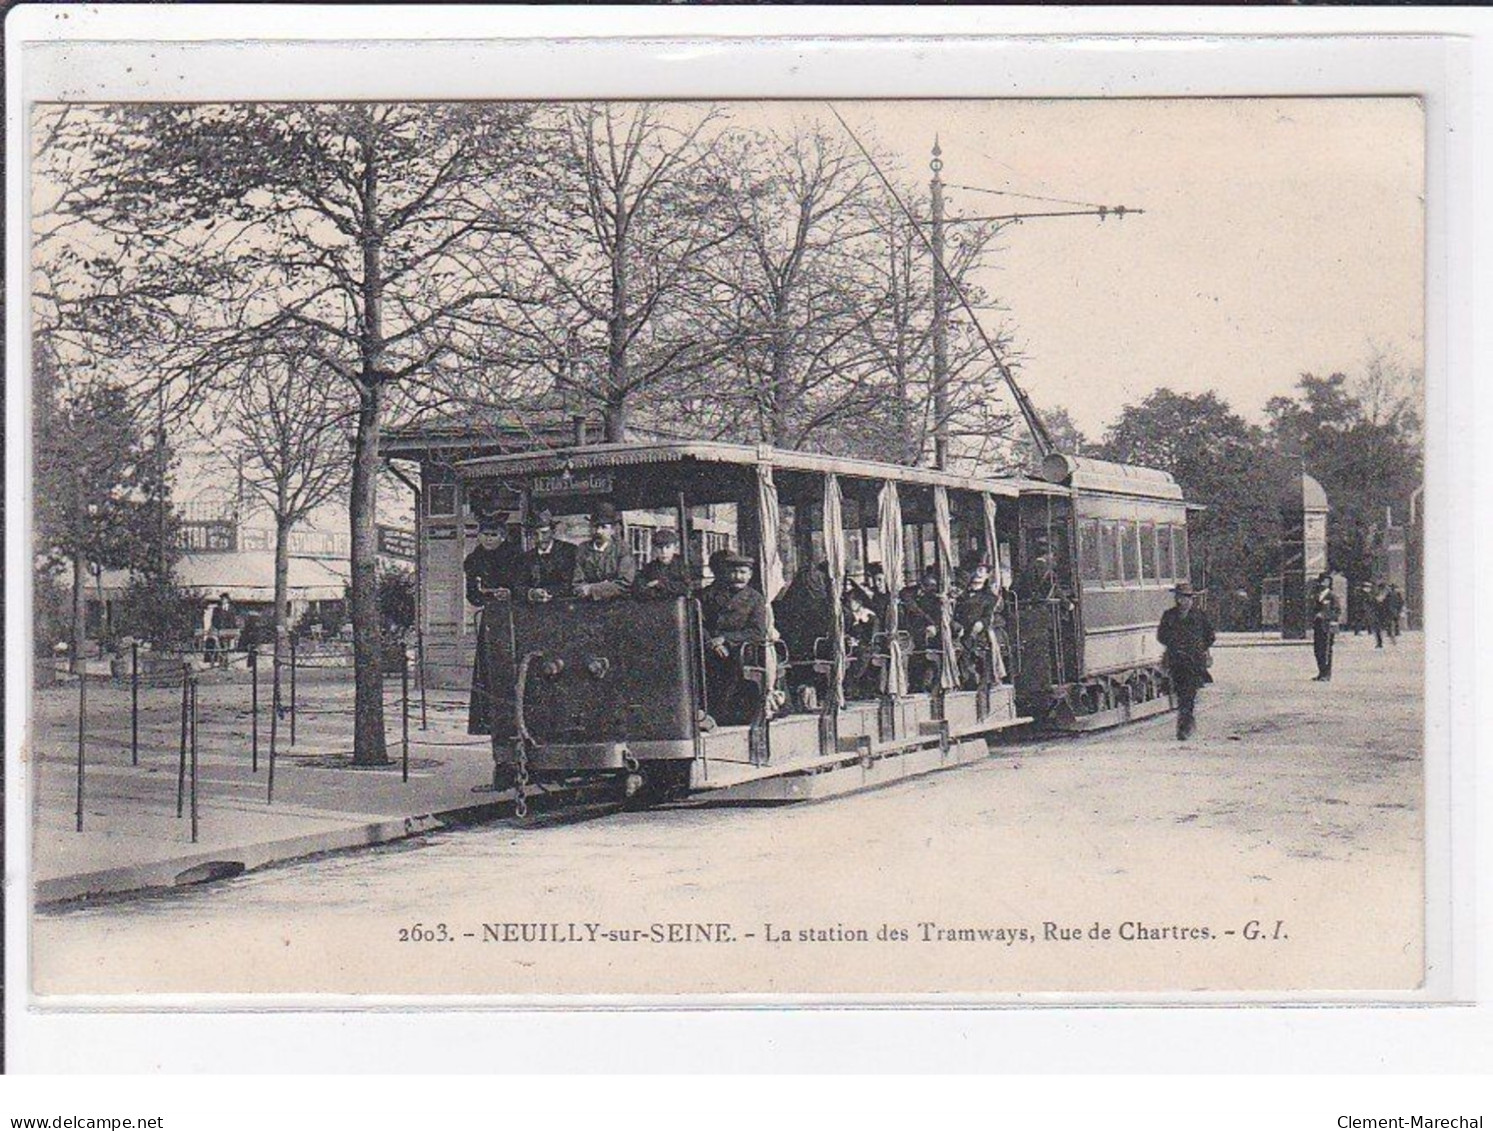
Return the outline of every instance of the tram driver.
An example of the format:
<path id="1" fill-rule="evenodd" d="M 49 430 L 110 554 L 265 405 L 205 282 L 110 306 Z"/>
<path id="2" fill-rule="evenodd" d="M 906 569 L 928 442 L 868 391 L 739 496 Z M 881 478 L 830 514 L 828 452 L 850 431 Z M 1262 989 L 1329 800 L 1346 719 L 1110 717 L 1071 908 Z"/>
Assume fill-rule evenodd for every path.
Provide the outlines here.
<path id="1" fill-rule="evenodd" d="M 748 644 L 764 645 L 767 640 L 767 604 L 763 595 L 750 585 L 753 567 L 750 559 L 733 550 L 711 555 L 715 579 L 700 595 L 701 616 L 705 639 L 705 670 L 709 710 L 716 722 L 723 725 L 750 724 L 760 707 L 764 690 L 745 678 L 743 648 Z"/>
<path id="2" fill-rule="evenodd" d="M 614 599 L 630 593 L 636 580 L 637 566 L 631 551 L 619 534 L 620 518 L 617 508 L 610 503 L 601 502 L 593 510 L 591 518 L 592 537 L 578 548 L 573 576 L 574 592 L 581 597 L 598 601 Z"/>
<path id="3" fill-rule="evenodd" d="M 506 539 L 504 525 L 495 515 L 480 519 L 477 548 L 468 555 L 463 564 L 466 581 L 466 598 L 469 604 L 478 606 L 477 645 L 473 669 L 468 732 L 479 735 L 490 734 L 492 725 L 492 682 L 488 670 L 488 633 L 492 628 L 492 621 L 486 614 L 486 605 L 492 601 L 508 600 L 523 578 L 523 560 L 516 541 Z"/>

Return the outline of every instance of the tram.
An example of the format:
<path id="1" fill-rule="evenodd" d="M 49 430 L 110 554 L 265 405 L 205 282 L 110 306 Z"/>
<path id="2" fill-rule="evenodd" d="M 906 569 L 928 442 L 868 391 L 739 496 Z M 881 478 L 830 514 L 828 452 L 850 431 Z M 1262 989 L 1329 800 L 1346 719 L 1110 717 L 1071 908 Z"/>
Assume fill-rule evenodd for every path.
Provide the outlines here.
<path id="1" fill-rule="evenodd" d="M 772 802 L 825 796 L 984 758 L 1001 732 L 1034 723 L 1086 730 L 1169 709 L 1172 703 L 1154 632 L 1172 584 L 1187 577 L 1186 505 L 1176 484 L 1163 473 L 1061 456 L 1048 458 L 1041 478 L 972 478 L 936 470 L 724 442 L 661 442 L 590 445 L 467 460 L 456 470 L 477 509 L 500 504 L 526 514 L 547 510 L 566 529 L 604 500 L 638 525 L 675 527 L 687 569 L 699 586 L 711 580 L 708 560 L 714 550 L 731 550 L 751 561 L 751 585 L 765 596 L 767 629 L 733 654 L 742 678 L 757 691 L 749 718 L 730 718 L 711 700 L 701 593 L 658 600 L 589 600 L 572 594 L 535 604 L 518 594 L 486 602 L 477 661 L 484 666 L 496 784 L 522 792 L 532 784 L 611 780 L 642 802 L 693 795 Z M 1004 664 L 988 665 L 973 685 L 961 672 L 950 618 L 956 581 L 983 560 L 1005 588 Z M 858 656 L 849 652 L 844 594 L 873 591 L 877 573 L 890 581 L 878 630 Z M 942 630 L 914 636 L 899 614 L 898 588 L 921 578 L 943 612 Z M 787 591 L 814 580 L 824 606 L 808 634 L 783 619 L 806 606 Z"/>

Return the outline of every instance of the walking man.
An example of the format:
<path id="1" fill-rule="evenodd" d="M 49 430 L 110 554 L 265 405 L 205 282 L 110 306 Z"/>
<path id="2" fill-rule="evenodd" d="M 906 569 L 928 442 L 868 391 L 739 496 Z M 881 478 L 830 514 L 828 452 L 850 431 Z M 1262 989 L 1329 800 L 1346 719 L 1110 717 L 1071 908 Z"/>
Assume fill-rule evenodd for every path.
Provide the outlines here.
<path id="1" fill-rule="evenodd" d="M 1383 617 L 1384 627 L 1390 635 L 1391 643 L 1397 645 L 1401 622 L 1401 618 L 1405 605 L 1404 597 L 1396 584 L 1391 583 L 1386 594 L 1383 607 L 1384 613 Z"/>
<path id="2" fill-rule="evenodd" d="M 1317 588 L 1311 602 L 1314 653 L 1318 669 L 1315 681 L 1331 681 L 1334 640 L 1341 614 L 1340 603 L 1333 589 L 1331 573 L 1325 571 L 1319 575 Z"/>
<path id="3" fill-rule="evenodd" d="M 1195 706 L 1197 693 L 1202 686 L 1213 681 L 1209 672 L 1210 649 L 1215 639 L 1215 632 L 1207 616 L 1196 604 L 1196 595 L 1190 583 L 1182 581 L 1174 589 L 1175 605 L 1163 613 L 1157 632 L 1157 639 L 1165 648 L 1164 659 L 1178 702 L 1177 737 L 1180 742 L 1189 739 L 1195 728 Z"/>

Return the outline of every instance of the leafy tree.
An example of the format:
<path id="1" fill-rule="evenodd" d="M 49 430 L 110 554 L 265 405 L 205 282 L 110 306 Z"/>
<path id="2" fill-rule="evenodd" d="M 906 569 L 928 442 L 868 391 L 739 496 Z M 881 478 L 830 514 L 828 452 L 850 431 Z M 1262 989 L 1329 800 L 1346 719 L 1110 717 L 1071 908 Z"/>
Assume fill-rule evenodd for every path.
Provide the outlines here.
<path id="1" fill-rule="evenodd" d="M 1238 605 L 1228 601 L 1224 607 L 1240 620 L 1225 627 L 1249 627 L 1257 609 L 1260 582 L 1277 563 L 1280 528 L 1279 508 L 1281 469 L 1261 429 L 1242 420 L 1213 392 L 1192 396 L 1161 387 L 1137 405 L 1127 405 L 1092 453 L 1100 458 L 1167 471 L 1179 482 L 1188 500 L 1207 507 L 1191 521 L 1195 577 L 1199 566 L 1205 583 L 1221 598 L 1247 592 L 1251 598 Z"/>
<path id="2" fill-rule="evenodd" d="M 1389 514 L 1406 522 L 1409 496 L 1421 484 L 1423 472 L 1418 395 L 1415 379 L 1406 374 L 1411 391 L 1395 392 L 1382 355 L 1374 355 L 1357 383 L 1341 372 L 1323 378 L 1307 373 L 1299 378 L 1296 397 L 1273 397 L 1266 405 L 1272 440 L 1283 458 L 1304 469 L 1323 485 L 1331 508 L 1329 524 L 1329 562 L 1355 585 L 1371 579 L 1374 548 Z"/>
<path id="3" fill-rule="evenodd" d="M 91 569 L 131 569 L 161 578 L 169 574 L 170 558 L 162 559 L 162 531 L 173 541 L 162 474 L 162 453 L 141 434 L 125 388 L 97 382 L 70 389 L 63 386 L 54 357 L 44 347 L 38 351 L 33 386 L 35 401 L 34 511 L 39 572 L 49 573 L 65 563 L 72 571 L 72 654 L 75 667 L 81 662 L 85 641 L 85 584 Z"/>

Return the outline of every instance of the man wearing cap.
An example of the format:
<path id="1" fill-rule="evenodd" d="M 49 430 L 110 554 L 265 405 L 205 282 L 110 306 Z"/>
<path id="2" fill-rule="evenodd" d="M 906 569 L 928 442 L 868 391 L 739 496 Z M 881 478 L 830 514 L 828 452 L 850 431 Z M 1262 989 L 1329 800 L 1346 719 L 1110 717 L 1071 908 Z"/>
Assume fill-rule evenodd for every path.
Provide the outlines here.
<path id="1" fill-rule="evenodd" d="M 743 678 L 742 646 L 746 644 L 764 644 L 767 638 L 767 605 L 764 596 L 750 585 L 753 567 L 750 559 L 733 550 L 711 556 L 720 567 L 713 582 L 701 593 L 700 604 L 705 643 L 706 680 L 710 711 L 717 722 L 727 725 L 751 723 L 760 702 L 761 691 Z"/>
<path id="2" fill-rule="evenodd" d="M 635 591 L 638 596 L 647 599 L 667 599 L 691 595 L 691 582 L 679 552 L 680 545 L 677 533 L 670 528 L 658 528 L 652 534 L 653 557 L 642 568 L 638 575 Z"/>
<path id="3" fill-rule="evenodd" d="M 1157 632 L 1157 640 L 1165 647 L 1164 660 L 1178 701 L 1177 740 L 1186 740 L 1195 730 L 1195 704 L 1198 691 L 1202 686 L 1213 681 L 1209 672 L 1209 651 L 1215 639 L 1215 632 L 1205 613 L 1196 606 L 1195 593 L 1189 582 L 1181 582 L 1174 589 L 1175 605 L 1163 613 Z"/>
<path id="4" fill-rule="evenodd" d="M 1313 644 L 1318 673 L 1314 680 L 1324 682 L 1331 681 L 1334 639 L 1341 613 L 1340 603 L 1333 589 L 1331 573 L 1325 571 L 1318 576 L 1317 586 L 1310 603 L 1313 631 Z"/>
<path id="5" fill-rule="evenodd" d="M 618 535 L 619 513 L 613 504 L 602 502 L 594 508 L 591 519 L 592 538 L 578 548 L 572 578 L 574 590 L 578 596 L 593 600 L 609 600 L 629 593 L 636 579 L 637 566 L 630 549 Z"/>
<path id="6" fill-rule="evenodd" d="M 523 555 L 523 566 L 525 595 L 530 602 L 541 603 L 569 594 L 575 570 L 577 550 L 572 543 L 559 540 L 555 537 L 555 523 L 550 511 L 542 509 L 531 513 L 526 524 L 534 539 L 534 546 Z"/>

